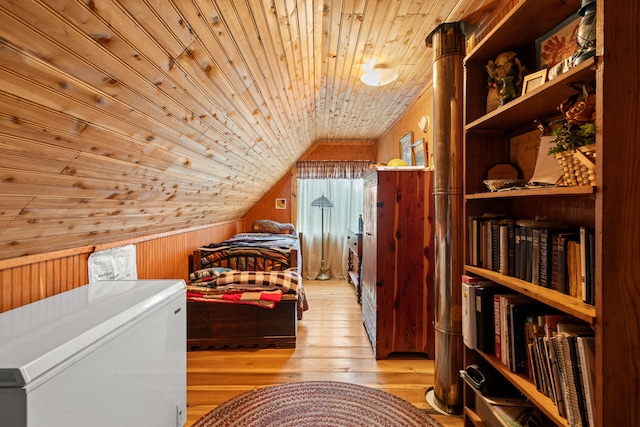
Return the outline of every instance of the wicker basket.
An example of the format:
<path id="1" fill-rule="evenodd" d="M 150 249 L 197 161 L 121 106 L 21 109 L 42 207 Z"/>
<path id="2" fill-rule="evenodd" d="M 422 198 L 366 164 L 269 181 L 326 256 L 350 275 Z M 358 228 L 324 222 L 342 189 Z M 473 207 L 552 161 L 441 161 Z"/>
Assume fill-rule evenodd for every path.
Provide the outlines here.
<path id="1" fill-rule="evenodd" d="M 563 174 L 563 179 L 566 186 L 596 186 L 596 172 L 595 161 L 596 151 L 595 143 L 591 145 L 580 147 L 576 150 L 571 150 L 556 154 L 556 158 L 560 164 Z"/>

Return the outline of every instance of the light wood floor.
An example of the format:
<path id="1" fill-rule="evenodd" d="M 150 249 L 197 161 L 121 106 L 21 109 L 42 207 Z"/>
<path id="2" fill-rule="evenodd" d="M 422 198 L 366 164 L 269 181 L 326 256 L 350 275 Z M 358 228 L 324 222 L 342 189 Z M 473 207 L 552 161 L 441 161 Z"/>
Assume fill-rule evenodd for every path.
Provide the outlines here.
<path id="1" fill-rule="evenodd" d="M 344 281 L 305 281 L 310 308 L 299 323 L 296 349 L 231 349 L 187 352 L 187 426 L 191 426 L 202 416 L 217 406 L 235 396 L 252 389 L 291 382 L 319 380 L 350 382 L 383 390 L 400 397 L 420 408 L 425 409 L 447 427 L 463 426 L 462 417 L 441 415 L 429 407 L 424 398 L 426 389 L 433 384 L 434 362 L 415 354 L 393 355 L 387 360 L 375 361 L 361 318 L 361 309 L 356 300 L 354 287 Z"/>

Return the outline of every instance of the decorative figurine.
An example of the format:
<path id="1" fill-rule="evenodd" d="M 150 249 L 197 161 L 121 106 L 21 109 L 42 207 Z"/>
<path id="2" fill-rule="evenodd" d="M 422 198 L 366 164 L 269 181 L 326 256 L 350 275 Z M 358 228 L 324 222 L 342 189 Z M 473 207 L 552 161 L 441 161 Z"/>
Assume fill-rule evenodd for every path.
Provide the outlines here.
<path id="1" fill-rule="evenodd" d="M 488 79 L 489 91 L 487 103 L 487 112 L 491 111 L 496 108 L 495 99 L 499 99 L 499 105 L 504 105 L 518 96 L 521 90 L 523 79 L 523 68 L 515 52 L 508 51 L 499 54 L 495 61 L 490 60 L 485 68 L 488 74 Z"/>

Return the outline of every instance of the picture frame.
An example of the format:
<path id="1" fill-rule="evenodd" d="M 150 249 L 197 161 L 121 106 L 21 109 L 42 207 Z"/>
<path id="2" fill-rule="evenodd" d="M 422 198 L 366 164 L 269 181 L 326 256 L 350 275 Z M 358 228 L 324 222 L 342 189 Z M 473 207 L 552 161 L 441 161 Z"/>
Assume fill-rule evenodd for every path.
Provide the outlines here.
<path id="1" fill-rule="evenodd" d="M 427 152 L 424 139 L 421 138 L 415 143 L 411 145 L 412 153 L 412 166 L 426 166 L 426 152 Z"/>
<path id="2" fill-rule="evenodd" d="M 535 41 L 537 68 L 551 68 L 572 57 L 578 48 L 576 36 L 581 19 L 578 12 L 577 11 L 550 31 Z"/>
<path id="3" fill-rule="evenodd" d="M 401 159 L 405 161 L 408 165 L 412 165 L 412 154 L 413 136 L 413 132 L 409 132 L 400 139 L 400 143 Z"/>
<path id="4" fill-rule="evenodd" d="M 523 95 L 541 86 L 546 82 L 547 72 L 547 68 L 543 68 L 543 69 L 525 76 L 523 82 L 522 93 Z"/>
<path id="5" fill-rule="evenodd" d="M 282 210 L 286 209 L 286 198 L 276 198 L 275 201 L 275 209 L 278 210 Z"/>

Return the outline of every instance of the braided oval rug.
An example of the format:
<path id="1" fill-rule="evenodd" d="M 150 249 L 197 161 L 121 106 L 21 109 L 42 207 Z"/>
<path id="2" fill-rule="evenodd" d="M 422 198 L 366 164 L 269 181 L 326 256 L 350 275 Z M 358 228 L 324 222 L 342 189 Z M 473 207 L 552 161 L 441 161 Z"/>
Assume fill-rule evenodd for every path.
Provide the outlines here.
<path id="1" fill-rule="evenodd" d="M 326 381 L 309 381 L 271 386 L 246 392 L 229 400 L 208 413 L 195 423 L 193 427 L 219 427 L 223 426 L 262 427 L 270 426 L 287 427 L 408 427 L 416 426 L 439 427 L 443 426 L 425 412 L 405 400 L 384 391 L 349 383 Z"/>

